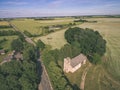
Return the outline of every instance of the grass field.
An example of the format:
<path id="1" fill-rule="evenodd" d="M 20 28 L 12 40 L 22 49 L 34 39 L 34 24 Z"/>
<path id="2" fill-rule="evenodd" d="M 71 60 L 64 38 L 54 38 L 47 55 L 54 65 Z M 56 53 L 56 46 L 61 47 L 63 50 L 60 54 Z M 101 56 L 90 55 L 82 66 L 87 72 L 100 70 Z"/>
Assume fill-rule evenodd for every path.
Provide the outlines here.
<path id="1" fill-rule="evenodd" d="M 6 21 L 0 21 L 0 26 L 9 26 L 9 23 Z"/>
<path id="2" fill-rule="evenodd" d="M 66 29 L 65 29 L 58 31 L 54 33 L 49 34 L 46 36 L 39 37 L 34 39 L 36 41 L 40 39 L 41 40 L 45 43 L 45 44 L 53 46 L 52 47 L 52 49 L 56 49 L 55 48 L 59 49 L 67 43 L 67 42 L 64 37 L 64 32 L 65 34 Z"/>
<path id="3" fill-rule="evenodd" d="M 0 36 L 0 40 L 3 40 L 4 38 L 8 40 L 2 43 L 0 43 L 0 48 L 1 46 L 4 50 L 8 50 L 8 54 L 11 50 L 11 43 L 15 38 L 16 40 L 17 36 Z M 0 63 L 4 58 L 5 56 L 6 58 L 7 54 L 3 55 L 0 55 Z"/>
<path id="4" fill-rule="evenodd" d="M 18 20 L 17 18 L 17 20 L 13 20 L 12 23 L 18 28 L 22 31 L 25 31 L 26 30 L 32 34 L 41 34 L 42 30 L 42 28 L 40 27 L 52 25 L 63 24 L 68 24 L 74 20 L 70 18 L 63 19 L 65 18 L 62 19 L 48 20 L 41 20 L 27 19 Z"/>
<path id="5" fill-rule="evenodd" d="M 4 38 L 8 40 L 0 44 L 2 47 L 2 48 L 6 50 L 10 50 L 11 48 L 11 44 L 12 40 L 16 39 L 18 37 L 16 36 L 0 36 L 0 40 L 4 39 Z"/>
<path id="6" fill-rule="evenodd" d="M 6 21 L 0 21 L 0 26 L 9 26 L 9 23 Z M 13 30 L 13 28 L 0 28 L 0 30 Z"/>

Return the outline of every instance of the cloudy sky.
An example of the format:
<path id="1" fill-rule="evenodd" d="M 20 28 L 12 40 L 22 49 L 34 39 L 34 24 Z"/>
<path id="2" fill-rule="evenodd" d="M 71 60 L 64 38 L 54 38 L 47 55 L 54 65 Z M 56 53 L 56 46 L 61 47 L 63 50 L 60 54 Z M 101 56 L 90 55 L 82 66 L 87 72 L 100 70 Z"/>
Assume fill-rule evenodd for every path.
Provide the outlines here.
<path id="1" fill-rule="evenodd" d="M 0 0 L 0 17 L 23 17 L 44 16 L 56 16 L 77 15 L 97 15 L 120 14 L 120 0 Z"/>

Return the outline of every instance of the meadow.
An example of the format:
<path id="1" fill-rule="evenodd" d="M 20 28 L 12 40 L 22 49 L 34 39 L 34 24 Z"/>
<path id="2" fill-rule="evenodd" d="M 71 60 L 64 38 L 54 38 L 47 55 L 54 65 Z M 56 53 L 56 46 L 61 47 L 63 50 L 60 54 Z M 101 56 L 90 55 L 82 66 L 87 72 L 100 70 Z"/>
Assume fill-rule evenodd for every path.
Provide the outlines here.
<path id="1" fill-rule="evenodd" d="M 64 34 L 67 29 L 63 29 L 63 30 L 58 31 L 47 35 L 45 36 L 34 38 L 34 40 L 35 42 L 40 39 L 41 40 L 46 44 L 52 46 L 52 49 L 57 49 L 55 48 L 59 49 L 65 45 L 66 43 L 67 45 L 67 42 L 64 37 Z"/>
<path id="2" fill-rule="evenodd" d="M 9 23 L 6 21 L 0 21 L 0 26 L 5 26 L 9 26 Z M 8 28 L 2 28 L 0 27 L 0 30 L 14 30 L 10 27 L 11 28 L 6 27 Z"/>
<path id="3" fill-rule="evenodd" d="M 22 19 L 20 20 L 18 19 L 11 21 L 13 25 L 14 24 L 19 30 L 21 30 L 23 33 L 25 30 L 31 33 L 32 34 L 37 34 L 38 35 L 42 33 L 42 27 L 46 26 L 55 25 L 60 24 L 58 25 L 69 24 L 71 22 L 73 22 L 73 19 L 69 18 L 65 18 L 59 19 L 61 18 L 56 18 L 53 20 L 41 20 L 27 19 Z"/>

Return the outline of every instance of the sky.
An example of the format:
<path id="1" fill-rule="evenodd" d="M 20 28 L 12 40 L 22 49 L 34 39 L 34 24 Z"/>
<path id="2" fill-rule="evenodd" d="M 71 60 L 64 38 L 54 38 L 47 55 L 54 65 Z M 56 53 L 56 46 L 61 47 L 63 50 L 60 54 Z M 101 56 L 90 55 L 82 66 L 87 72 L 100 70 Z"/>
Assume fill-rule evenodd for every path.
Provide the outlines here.
<path id="1" fill-rule="evenodd" d="M 0 16 L 1 18 L 10 17 L 33 17 L 50 16 L 66 16 L 83 15 L 107 15 L 120 14 L 120 0 L 0 0 Z"/>

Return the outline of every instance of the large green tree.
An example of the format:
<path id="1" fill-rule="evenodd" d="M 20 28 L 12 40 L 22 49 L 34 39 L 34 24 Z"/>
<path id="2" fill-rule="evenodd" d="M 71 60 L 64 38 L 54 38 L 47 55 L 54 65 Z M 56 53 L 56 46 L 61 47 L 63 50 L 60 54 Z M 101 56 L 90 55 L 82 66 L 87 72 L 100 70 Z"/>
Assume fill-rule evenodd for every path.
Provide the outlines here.
<path id="1" fill-rule="evenodd" d="M 16 39 L 12 41 L 11 46 L 12 50 L 21 51 L 23 50 L 23 41 L 22 43 L 21 39 Z"/>
<path id="2" fill-rule="evenodd" d="M 106 42 L 103 38 L 99 33 L 100 32 L 95 31 L 91 29 L 85 28 L 87 29 L 83 29 L 81 28 L 76 27 L 74 28 L 69 28 L 65 33 L 65 37 L 68 43 L 69 43 L 73 46 L 76 47 L 81 48 L 81 52 L 88 56 L 88 57 L 92 57 L 93 58 L 96 54 L 100 56 L 103 56 L 106 50 Z"/>

